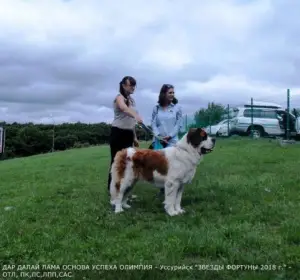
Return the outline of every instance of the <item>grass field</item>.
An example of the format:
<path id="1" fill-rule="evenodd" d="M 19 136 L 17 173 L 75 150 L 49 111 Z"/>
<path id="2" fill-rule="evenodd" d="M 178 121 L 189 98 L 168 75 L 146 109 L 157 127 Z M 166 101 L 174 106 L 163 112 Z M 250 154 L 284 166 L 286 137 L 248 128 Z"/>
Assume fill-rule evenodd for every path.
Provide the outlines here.
<path id="1" fill-rule="evenodd" d="M 63 279 L 98 279 L 183 279 L 300 279 L 300 145 L 282 148 L 270 141 L 233 140 L 218 140 L 216 150 L 207 156 L 199 167 L 193 184 L 187 187 L 183 196 L 183 206 L 187 212 L 183 216 L 169 217 L 163 212 L 162 199 L 156 197 L 157 190 L 144 185 L 138 184 L 133 192 L 139 197 L 133 201 L 132 208 L 123 213 L 116 215 L 112 213 L 108 200 L 106 185 L 109 157 L 109 151 L 106 146 L 87 148 L 0 162 L 0 268 L 7 264 L 26 265 L 46 264 L 55 265 L 97 265 L 112 264 L 121 265 L 144 264 L 154 265 L 152 270 L 72 270 L 73 278 L 59 278 Z M 228 269 L 227 265 L 257 265 L 257 271 L 239 269 L 237 270 Z M 168 265 L 179 266 L 187 265 L 189 269 L 170 271 Z M 206 268 L 214 270 L 201 270 L 198 265 L 214 265 Z M 1 270 L 2 279 L 10 279 Z M 277 265 L 275 270 L 266 265 Z M 166 266 L 160 269 L 161 264 Z"/>

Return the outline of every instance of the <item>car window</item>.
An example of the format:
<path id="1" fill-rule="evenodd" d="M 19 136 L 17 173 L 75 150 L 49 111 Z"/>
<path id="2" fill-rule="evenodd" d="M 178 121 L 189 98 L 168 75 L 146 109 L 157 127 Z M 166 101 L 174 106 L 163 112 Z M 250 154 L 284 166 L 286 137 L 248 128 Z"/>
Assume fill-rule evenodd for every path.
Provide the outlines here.
<path id="1" fill-rule="evenodd" d="M 261 116 L 261 111 L 263 110 L 259 109 L 253 109 L 253 118 L 260 118 Z M 251 109 L 245 109 L 244 112 L 244 117 L 249 117 L 251 118 L 252 113 Z"/>
<path id="2" fill-rule="evenodd" d="M 277 117 L 276 111 L 263 111 L 262 113 L 262 117 L 265 118 L 276 119 Z"/>
<path id="3" fill-rule="evenodd" d="M 269 110 L 257 109 L 253 109 L 253 117 L 256 118 L 261 118 L 276 119 L 277 115 L 275 110 Z M 251 119 L 251 109 L 246 109 L 244 112 L 244 117 L 250 117 Z"/>

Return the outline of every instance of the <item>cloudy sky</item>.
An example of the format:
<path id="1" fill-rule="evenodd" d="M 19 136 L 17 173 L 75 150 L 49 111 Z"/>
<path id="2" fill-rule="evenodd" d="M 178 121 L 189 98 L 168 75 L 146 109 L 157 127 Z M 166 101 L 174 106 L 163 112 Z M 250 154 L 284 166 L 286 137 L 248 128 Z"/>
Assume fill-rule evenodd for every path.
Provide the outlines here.
<path id="1" fill-rule="evenodd" d="M 0 118 L 10 122 L 15 121 L 51 122 L 51 114 L 56 122 L 90 122 L 111 121 L 113 116 L 112 107 L 112 100 L 118 92 L 118 84 L 124 75 L 133 75 L 137 80 L 138 84 L 135 97 L 138 108 L 144 120 L 148 122 L 160 88 L 163 83 L 170 83 L 175 85 L 176 94 L 186 114 L 191 114 L 211 101 L 233 105 L 248 102 L 252 96 L 255 100 L 275 102 L 284 105 L 286 101 L 286 89 L 290 87 L 292 96 L 292 107 L 300 106 L 300 39 L 299 35 L 300 21 L 298 14 L 300 7 L 300 1 L 294 0 L 145 0 L 68 0 L 0 0 Z"/>

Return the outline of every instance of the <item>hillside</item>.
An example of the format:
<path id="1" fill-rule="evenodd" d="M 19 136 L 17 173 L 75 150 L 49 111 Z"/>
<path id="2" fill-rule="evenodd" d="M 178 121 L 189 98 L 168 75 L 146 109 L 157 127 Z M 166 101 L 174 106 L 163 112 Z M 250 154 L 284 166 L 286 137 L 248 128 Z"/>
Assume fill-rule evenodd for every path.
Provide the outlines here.
<path id="1" fill-rule="evenodd" d="M 272 279 L 296 279 L 297 266 L 300 262 L 300 210 L 299 197 L 300 175 L 299 171 L 300 153 L 298 145 L 282 148 L 269 141 L 233 140 L 218 140 L 217 147 L 214 152 L 206 156 L 199 168 L 193 184 L 187 187 L 183 196 L 183 206 L 188 212 L 182 216 L 169 217 L 164 213 L 160 198 L 156 197 L 157 190 L 139 183 L 133 192 L 139 197 L 133 201 L 131 209 L 119 215 L 112 214 L 109 203 L 106 186 L 109 157 L 107 146 L 77 149 L 0 162 L 0 265 L 15 264 L 19 265 L 40 264 L 61 265 L 119 265 L 148 264 L 154 267 L 149 270 L 119 270 L 95 269 L 66 269 L 77 279 L 121 279 L 194 279 L 200 275 L 202 279 Z M 258 271 L 244 270 L 233 271 L 225 265 L 257 265 Z M 170 271 L 168 265 L 187 266 L 188 269 Z M 276 265 L 276 270 L 262 265 Z M 204 267 L 199 271 L 200 265 L 215 265 Z"/>

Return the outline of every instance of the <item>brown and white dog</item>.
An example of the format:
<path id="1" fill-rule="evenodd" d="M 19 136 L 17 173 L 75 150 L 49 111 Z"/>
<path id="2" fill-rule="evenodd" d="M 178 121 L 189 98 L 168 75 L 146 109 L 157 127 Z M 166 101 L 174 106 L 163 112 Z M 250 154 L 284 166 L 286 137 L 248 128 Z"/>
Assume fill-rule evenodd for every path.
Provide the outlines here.
<path id="1" fill-rule="evenodd" d="M 175 146 L 166 148 L 161 150 L 155 150 L 131 148 L 123 149 L 116 154 L 111 170 L 112 179 L 110 187 L 111 200 L 111 204 L 115 206 L 115 213 L 122 212 L 124 208 L 130 208 L 131 206 L 127 204 L 128 195 L 135 183 L 139 180 L 143 180 L 151 183 L 157 187 L 165 189 L 165 211 L 171 216 L 177 215 L 185 212 L 181 207 L 181 201 L 184 185 L 191 182 L 194 177 L 198 165 L 205 154 L 212 151 L 215 145 L 215 139 L 210 137 L 202 128 L 191 128 Z"/>

